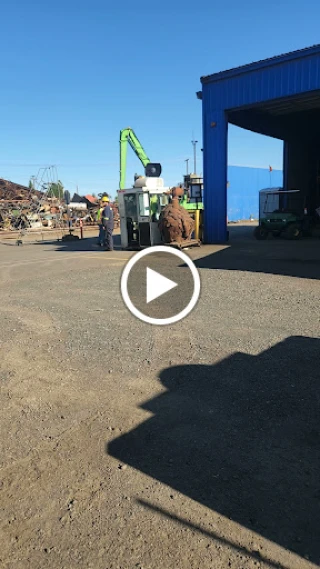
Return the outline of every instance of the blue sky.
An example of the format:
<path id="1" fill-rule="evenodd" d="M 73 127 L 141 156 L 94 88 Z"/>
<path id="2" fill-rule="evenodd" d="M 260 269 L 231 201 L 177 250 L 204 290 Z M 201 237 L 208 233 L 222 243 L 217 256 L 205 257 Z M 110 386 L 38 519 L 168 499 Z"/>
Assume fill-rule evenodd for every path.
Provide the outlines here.
<path id="1" fill-rule="evenodd" d="M 10 0 L 1 8 L 0 177 L 27 184 L 31 175 L 36 175 L 39 167 L 54 164 L 63 183 L 73 192 L 78 184 L 80 193 L 108 191 L 115 195 L 119 179 L 119 130 L 128 126 L 133 127 L 152 161 L 162 162 L 164 179 L 169 185 L 178 182 L 185 171 L 185 158 L 192 160 L 192 135 L 198 140 L 198 163 L 201 163 L 201 103 L 194 94 L 200 89 L 200 76 L 318 43 L 320 7 L 317 1 L 271 0 L 263 3 L 251 0 L 204 1 L 200 2 L 165 0 L 156 4 L 144 1 L 58 0 L 48 3 L 43 0 Z M 229 164 L 282 167 L 282 143 L 231 127 L 229 133 Z M 130 149 L 128 155 L 127 186 L 131 184 L 134 173 L 143 170 Z"/>

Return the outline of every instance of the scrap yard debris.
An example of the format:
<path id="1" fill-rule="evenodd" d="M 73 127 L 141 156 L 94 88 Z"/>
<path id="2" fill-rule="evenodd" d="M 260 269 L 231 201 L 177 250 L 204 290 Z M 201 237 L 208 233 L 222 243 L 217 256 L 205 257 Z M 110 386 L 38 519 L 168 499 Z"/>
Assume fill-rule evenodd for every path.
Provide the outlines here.
<path id="1" fill-rule="evenodd" d="M 100 205 L 99 199 L 90 195 L 80 196 L 75 193 L 68 206 L 64 199 L 53 197 L 49 197 L 47 193 L 2 179 L 0 179 L 0 231 L 8 231 L 46 229 L 68 228 L 71 224 L 74 228 L 79 226 L 81 220 L 84 227 L 85 226 L 97 225 L 97 216 Z M 120 219 L 117 203 L 110 203 L 114 213 L 115 227 L 119 227 Z"/>

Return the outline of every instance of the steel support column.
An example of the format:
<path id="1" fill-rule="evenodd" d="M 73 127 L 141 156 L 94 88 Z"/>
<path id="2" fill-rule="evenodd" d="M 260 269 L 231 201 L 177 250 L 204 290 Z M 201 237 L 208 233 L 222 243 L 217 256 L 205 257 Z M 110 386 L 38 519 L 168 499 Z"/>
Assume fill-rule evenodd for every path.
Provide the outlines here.
<path id="1" fill-rule="evenodd" d="M 227 241 L 227 140 L 228 126 L 227 115 L 223 110 L 203 116 L 203 148 L 204 170 L 203 174 L 204 178 L 204 243 L 222 243 Z"/>

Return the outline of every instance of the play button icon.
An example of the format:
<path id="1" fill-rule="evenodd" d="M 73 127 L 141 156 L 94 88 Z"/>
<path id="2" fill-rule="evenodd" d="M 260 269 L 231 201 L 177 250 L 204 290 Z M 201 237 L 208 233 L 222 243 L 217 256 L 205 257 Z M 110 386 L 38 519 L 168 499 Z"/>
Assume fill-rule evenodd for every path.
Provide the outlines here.
<path id="1" fill-rule="evenodd" d="M 171 290 L 178 285 L 174 282 L 166 277 L 163 276 L 159 273 L 154 270 L 147 267 L 147 276 L 146 281 L 147 285 L 146 299 L 147 304 L 149 303 Z"/>
<path id="2" fill-rule="evenodd" d="M 195 266 L 187 254 L 167 246 L 157 246 L 148 248 L 134 255 L 128 262 L 123 271 L 121 278 L 121 291 L 124 302 L 132 314 L 144 322 L 156 325 L 173 324 L 188 315 L 195 306 L 198 300 L 200 292 L 200 281 L 199 274 Z"/>

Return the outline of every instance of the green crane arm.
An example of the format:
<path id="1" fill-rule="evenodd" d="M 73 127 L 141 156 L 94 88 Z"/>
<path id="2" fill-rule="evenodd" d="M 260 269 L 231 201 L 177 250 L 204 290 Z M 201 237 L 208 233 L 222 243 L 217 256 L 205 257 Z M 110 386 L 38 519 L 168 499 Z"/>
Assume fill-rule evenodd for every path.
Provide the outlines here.
<path id="1" fill-rule="evenodd" d="M 128 142 L 131 147 L 145 168 L 150 162 L 150 160 L 146 154 L 139 140 L 131 128 L 127 128 L 120 131 L 120 182 L 119 186 L 120 190 L 125 189 L 126 179 L 126 170 L 127 148 Z"/>

